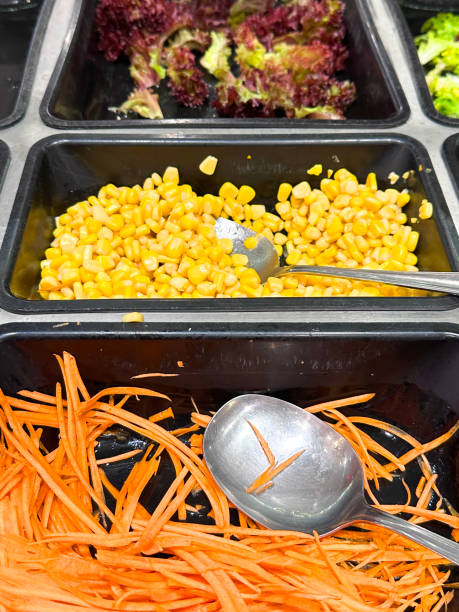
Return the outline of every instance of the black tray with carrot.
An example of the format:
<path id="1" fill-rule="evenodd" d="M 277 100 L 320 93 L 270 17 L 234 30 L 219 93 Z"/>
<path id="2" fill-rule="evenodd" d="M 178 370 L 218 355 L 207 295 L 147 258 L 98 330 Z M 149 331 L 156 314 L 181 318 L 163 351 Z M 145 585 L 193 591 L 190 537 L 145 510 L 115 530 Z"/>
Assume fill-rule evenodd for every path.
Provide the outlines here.
<path id="1" fill-rule="evenodd" d="M 457 609 L 453 594 L 455 579 L 446 560 L 399 536 L 369 525 L 351 526 L 317 542 L 307 534 L 267 530 L 233 507 L 214 482 L 202 458 L 202 433 L 213 412 L 233 395 L 260 390 L 295 403 L 318 414 L 349 439 L 364 462 L 369 502 L 452 537 L 458 538 L 457 434 L 458 424 L 454 366 L 458 348 L 456 332 L 442 333 L 418 329 L 366 331 L 326 327 L 314 333 L 234 327 L 229 334 L 218 329 L 169 332 L 144 325 L 134 337 L 115 325 L 101 335 L 88 325 L 72 326 L 61 331 L 37 325 L 29 334 L 13 329 L 0 340 L 0 357 L 9 356 L 2 378 L 0 421 L 2 440 L 0 495 L 1 553 L 7 561 L 0 574 L 0 595 L 11 606 L 22 604 L 24 582 L 34 576 L 26 597 L 40 609 L 47 601 L 100 610 L 278 610 L 370 610 L 384 601 L 388 610 L 409 609 L 422 604 L 426 610 Z M 97 354 L 98 370 L 92 367 Z"/>

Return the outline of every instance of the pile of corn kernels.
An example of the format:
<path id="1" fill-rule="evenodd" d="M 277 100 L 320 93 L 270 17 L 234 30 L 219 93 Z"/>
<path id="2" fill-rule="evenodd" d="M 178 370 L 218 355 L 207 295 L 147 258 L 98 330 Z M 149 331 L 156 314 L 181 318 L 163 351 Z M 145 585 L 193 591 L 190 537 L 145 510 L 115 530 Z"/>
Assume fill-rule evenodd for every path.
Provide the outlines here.
<path id="1" fill-rule="evenodd" d="M 274 212 L 267 212 L 265 205 L 253 203 L 257 194 L 251 186 L 238 187 L 229 182 L 223 183 L 217 195 L 209 194 L 198 196 L 189 184 L 180 184 L 178 168 L 168 167 L 162 176 L 155 173 L 141 185 L 117 187 L 111 183 L 102 187 L 97 195 L 72 205 L 58 218 L 53 241 L 41 264 L 40 296 L 45 299 L 152 298 L 303 297 L 363 296 L 368 297 L 425 295 L 416 290 L 344 279 L 291 274 L 280 278 L 270 277 L 263 285 L 255 270 L 249 269 L 247 255 L 232 254 L 232 240 L 217 238 L 214 229 L 215 219 L 221 215 L 243 224 L 272 241 L 280 255 L 286 255 L 286 264 L 328 265 L 354 268 L 361 267 L 386 270 L 415 271 L 417 262 L 415 252 L 420 234 L 409 225 L 403 207 L 410 201 L 410 195 L 393 188 L 378 190 L 376 174 L 370 173 L 362 185 L 349 170 L 341 169 L 320 181 L 320 189 L 313 189 L 306 179 L 295 186 L 283 182 L 279 187 Z M 432 215 L 432 204 L 424 201 L 419 214 L 422 219 Z"/>

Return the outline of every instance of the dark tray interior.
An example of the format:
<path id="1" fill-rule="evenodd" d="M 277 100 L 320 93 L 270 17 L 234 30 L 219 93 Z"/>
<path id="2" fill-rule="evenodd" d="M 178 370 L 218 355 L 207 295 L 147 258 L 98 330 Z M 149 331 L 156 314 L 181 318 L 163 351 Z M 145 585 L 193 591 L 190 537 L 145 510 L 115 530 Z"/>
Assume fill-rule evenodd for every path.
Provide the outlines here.
<path id="1" fill-rule="evenodd" d="M 445 159 L 446 163 L 457 192 L 459 197 L 459 134 L 455 134 L 447 138 L 444 144 L 443 149 L 443 155 Z"/>
<path id="2" fill-rule="evenodd" d="M 278 185 L 284 180 L 295 184 L 307 177 L 313 187 L 319 186 L 320 177 L 310 177 L 305 174 L 306 169 L 318 162 L 331 169 L 345 167 L 364 181 L 369 171 L 375 171 L 383 188 L 391 186 L 386 178 L 392 170 L 401 176 L 407 170 L 417 170 L 407 185 L 413 191 L 412 200 L 405 210 L 409 218 L 417 216 L 420 203 L 425 197 L 435 204 L 434 218 L 415 224 L 421 236 L 418 252 L 420 268 L 431 270 L 446 271 L 459 268 L 458 240 L 451 217 L 433 172 L 417 171 L 419 167 L 431 169 L 431 163 L 422 145 L 408 137 L 392 135 L 373 137 L 349 135 L 343 137 L 312 136 L 307 139 L 269 140 L 261 142 L 254 139 L 150 141 L 127 137 L 71 136 L 52 136 L 35 144 L 28 157 L 1 251 L 1 262 L 3 283 L 0 287 L 0 306 L 15 312 L 75 312 L 153 310 L 277 310 L 280 301 L 267 298 L 182 300 L 174 299 L 45 301 L 38 298 L 37 290 L 40 274 L 40 261 L 50 243 L 56 216 L 62 214 L 68 206 L 97 192 L 101 186 L 108 183 L 132 185 L 142 181 L 154 171 L 162 172 L 169 164 L 179 167 L 182 182 L 191 184 L 197 193 L 216 192 L 224 181 L 229 180 L 237 184 L 251 184 L 257 191 L 257 201 L 273 207 Z M 282 298 L 282 309 L 371 309 L 375 308 L 410 309 L 450 308 L 457 306 L 457 297 L 433 297 L 426 298 Z M 199 162 L 209 154 L 217 156 L 219 161 L 216 173 L 211 177 L 203 175 L 198 168 Z M 401 178 L 398 185 L 402 190 L 407 183 Z"/>
<path id="3" fill-rule="evenodd" d="M 398 24 L 399 32 L 405 44 L 406 49 L 409 56 L 416 82 L 418 95 L 424 112 L 432 119 L 446 125 L 455 126 L 459 126 L 459 119 L 449 117 L 438 112 L 435 107 L 428 87 L 426 82 L 424 69 L 419 60 L 416 47 L 413 38 L 420 34 L 421 27 L 426 20 L 440 12 L 444 11 L 456 13 L 459 12 L 459 3 L 454 0 L 424 3 L 417 0 L 412 2 L 401 2 L 399 6 L 396 0 L 389 0 L 392 5 L 391 10 Z"/>
<path id="4" fill-rule="evenodd" d="M 398 0 L 400 5 L 407 8 L 426 9 L 430 10 L 434 7 L 436 11 L 442 10 L 453 11 L 459 9 L 459 4 L 458 0 Z"/>
<path id="5" fill-rule="evenodd" d="M 68 45 L 63 51 L 44 98 L 41 108 L 41 115 L 46 124 L 59 128 L 136 127 L 144 125 L 155 127 L 169 125 L 246 126 L 268 126 L 267 119 L 230 119 L 218 118 L 215 109 L 208 105 L 200 109 L 187 109 L 177 104 L 168 96 L 166 86 L 161 99 L 165 119 L 156 121 L 143 120 L 135 115 L 131 118 L 119 120 L 108 108 L 120 105 L 127 97 L 132 89 L 132 81 L 129 75 L 127 58 L 121 58 L 115 63 L 107 62 L 97 48 L 97 34 L 95 28 L 95 11 L 98 0 L 81 0 L 80 8 L 74 14 L 72 32 Z M 362 0 L 346 0 L 346 19 L 350 56 L 347 63 L 347 76 L 355 82 L 358 94 L 357 100 L 349 110 L 345 121 L 296 120 L 297 125 L 345 127 L 365 124 L 398 125 L 408 118 L 409 111 L 402 91 L 376 32 L 370 16 Z M 269 119 L 269 127 L 280 127 L 290 123 L 289 119 Z"/>
<path id="6" fill-rule="evenodd" d="M 5 2 L 0 4 L 0 88 L 2 92 L 0 99 L 0 127 L 5 127 L 20 119 L 25 111 L 30 93 L 36 65 L 38 61 L 39 51 L 54 0 L 35 0 L 26 6 L 21 3 L 7 7 Z"/>
<path id="7" fill-rule="evenodd" d="M 143 385 L 171 395 L 172 403 L 147 399 L 129 404 L 131 409 L 146 417 L 172 404 L 176 417 L 175 422 L 168 421 L 163 424 L 171 428 L 189 423 L 192 396 L 202 412 L 214 410 L 235 395 L 253 392 L 270 394 L 303 406 L 334 398 L 375 391 L 376 397 L 367 404 L 345 409 L 347 414 L 373 416 L 390 422 L 425 442 L 443 433 L 454 424 L 459 413 L 457 370 L 459 366 L 459 338 L 455 327 L 441 331 L 407 324 L 403 328 L 365 325 L 353 326 L 275 327 L 233 325 L 224 329 L 211 325 L 205 328 L 186 325 L 171 330 L 169 326 L 135 325 L 136 333 L 121 324 L 108 325 L 102 334 L 95 325 L 71 325 L 53 330 L 49 324 L 18 327 L 7 325 L 0 339 L 0 360 L 3 365 L 0 385 L 5 393 L 12 394 L 23 388 L 53 393 L 60 374 L 54 354 L 70 351 L 77 359 L 83 379 L 92 394 L 104 387 L 128 384 L 132 375 L 151 371 L 177 373 L 177 377 L 147 380 Z M 444 495 L 456 509 L 459 503 L 459 474 L 457 460 L 459 440 L 458 436 L 427 456 L 438 475 L 437 484 Z M 146 441 L 120 430 L 114 435 L 105 435 L 97 447 L 98 458 L 105 458 L 133 448 L 145 448 Z M 175 475 L 173 468 L 162 462 L 162 468 L 143 501 L 151 511 Z M 381 500 L 386 503 L 405 503 L 406 493 L 399 478 L 380 490 Z M 119 488 L 132 467 L 133 459 L 105 466 L 108 478 Z M 406 480 L 415 488 L 421 474 L 416 461 L 407 471 Z M 190 514 L 188 520 L 207 521 L 205 509 L 200 515 Z M 392 442 L 391 451 L 401 455 L 407 448 Z M 447 608 L 452 612 L 459 612 L 459 597 Z M 387 445 L 388 437 L 382 434 L 380 442 Z M 432 522 L 427 528 L 437 529 Z"/>

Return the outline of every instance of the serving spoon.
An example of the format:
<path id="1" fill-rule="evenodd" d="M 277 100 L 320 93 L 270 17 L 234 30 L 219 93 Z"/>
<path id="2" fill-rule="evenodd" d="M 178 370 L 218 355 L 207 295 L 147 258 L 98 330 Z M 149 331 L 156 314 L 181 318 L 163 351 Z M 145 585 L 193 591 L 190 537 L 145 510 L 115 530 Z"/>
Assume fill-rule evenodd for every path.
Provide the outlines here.
<path id="1" fill-rule="evenodd" d="M 329 425 L 314 415 L 288 402 L 269 396 L 251 394 L 235 397 L 222 406 L 212 418 L 204 433 L 203 448 L 205 461 L 214 478 L 228 498 L 251 518 L 270 529 L 291 530 L 308 533 L 316 532 L 322 537 L 355 522 L 375 523 L 398 533 L 430 549 L 455 564 L 459 564 L 459 544 L 419 526 L 371 506 L 365 501 L 363 471 L 361 461 L 349 442 Z M 278 463 L 304 448 L 303 453 L 273 480 L 273 486 L 258 494 L 247 493 L 246 489 L 268 466 L 268 462 L 250 424 L 254 425 L 267 441 Z"/>
<path id="2" fill-rule="evenodd" d="M 218 238 L 230 238 L 233 243 L 233 253 L 247 254 L 249 267 L 255 269 L 260 276 L 261 282 L 265 282 L 269 276 L 274 277 L 294 273 L 301 273 L 363 280 L 445 293 L 459 296 L 459 272 L 427 272 L 423 271 L 411 272 L 403 272 L 380 270 L 342 268 L 330 266 L 310 266 L 306 265 L 284 266 L 279 266 L 279 257 L 273 245 L 269 240 L 250 229 L 226 218 L 220 217 L 216 219 L 215 231 Z M 248 250 L 244 245 L 245 239 L 254 235 L 258 238 L 257 247 Z"/>

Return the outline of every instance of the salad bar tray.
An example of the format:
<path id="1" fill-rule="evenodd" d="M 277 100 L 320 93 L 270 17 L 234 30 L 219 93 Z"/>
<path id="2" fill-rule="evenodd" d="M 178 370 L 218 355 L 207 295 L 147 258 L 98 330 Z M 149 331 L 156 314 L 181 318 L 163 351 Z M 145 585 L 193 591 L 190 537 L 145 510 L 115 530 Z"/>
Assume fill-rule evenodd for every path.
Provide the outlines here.
<path id="1" fill-rule="evenodd" d="M 131 112 L 127 116 L 109 111 L 110 107 L 120 105 L 132 89 L 127 56 L 109 63 L 98 49 L 95 0 L 42 2 L 40 17 L 44 19 L 42 50 L 33 52 L 37 70 L 26 115 L 22 121 L 2 130 L 1 136 L 12 156 L 0 195 L 0 238 L 4 238 L 1 254 L 0 323 L 18 320 L 83 321 L 119 321 L 121 313 L 137 310 L 153 321 L 236 320 L 243 316 L 252 321 L 318 321 L 328 319 L 332 310 L 334 320 L 409 321 L 429 320 L 434 310 L 439 321 L 456 321 L 457 297 L 325 297 L 318 299 L 287 297 L 278 301 L 261 298 L 221 300 L 84 299 L 56 301 L 41 299 L 37 292 L 44 252 L 50 245 L 56 216 L 80 199 L 87 198 L 109 182 L 130 186 L 156 171 L 162 173 L 167 166 L 177 166 L 180 173 L 197 191 L 215 191 L 225 181 L 253 186 L 267 211 L 274 211 L 273 193 L 281 181 L 300 181 L 304 176 L 316 190 L 328 173 L 344 167 L 364 183 L 369 172 L 374 171 L 381 190 L 409 190 L 412 200 L 405 210 L 412 232 L 419 232 L 419 245 L 410 260 L 419 261 L 420 269 L 459 270 L 457 231 L 459 211 L 451 146 L 444 142 L 455 135 L 454 119 L 436 121 L 418 94 L 421 68 L 406 50 L 414 51 L 413 36 L 420 30 L 402 25 L 418 9 L 395 5 L 391 0 L 349 0 L 344 3 L 345 43 L 350 51 L 345 70 L 338 78 L 350 78 L 356 86 L 357 99 L 349 108 L 345 119 L 233 118 L 218 116 L 211 106 L 196 110 L 182 109 L 160 94 L 164 119 L 147 120 Z M 207 155 L 219 158 L 215 176 L 204 176 L 197 168 Z M 321 177 L 304 174 L 314 163 L 323 165 Z M 425 202 L 433 204 L 431 215 L 418 215 Z M 78 135 L 64 134 L 62 130 L 78 130 Z M 245 163 L 234 165 L 241 156 Z"/>
<path id="2" fill-rule="evenodd" d="M 330 169 L 346 168 L 359 170 L 365 176 L 371 171 L 384 178 L 393 172 L 399 176 L 396 187 L 409 187 L 412 195 L 404 213 L 410 218 L 416 218 L 422 201 L 436 201 L 435 218 L 419 219 L 414 226 L 420 235 L 417 253 L 420 266 L 425 269 L 443 271 L 459 268 L 459 239 L 427 152 L 419 142 L 408 137 L 388 133 L 376 136 L 349 134 L 260 139 L 251 137 L 189 139 L 185 142 L 171 138 L 151 140 L 131 136 L 81 135 L 51 136 L 35 144 L 27 158 L 20 188 L 12 211 L 0 257 L 1 275 L 5 280 L 0 289 L 0 305 L 9 310 L 30 314 L 84 312 L 131 312 L 139 308 L 137 299 L 87 300 L 42 300 L 39 295 L 40 261 L 51 240 L 55 219 L 64 213 L 70 204 L 84 199 L 87 194 L 96 192 L 101 184 L 138 183 L 154 169 L 175 165 L 180 168 L 181 180 L 202 192 L 216 192 L 224 181 L 250 183 L 256 191 L 258 201 L 269 210 L 270 196 L 281 182 L 300 183 L 305 170 L 319 160 Z M 457 307 L 457 297 L 359 298 L 283 298 L 283 310 L 354 310 L 385 309 L 412 310 L 453 309 Z M 141 312 L 203 310 L 215 313 L 226 311 L 275 311 L 278 307 L 276 299 L 260 297 L 248 299 L 234 298 L 222 300 L 209 299 L 187 300 L 154 298 L 141 301 Z M 196 161 L 204 158 L 209 151 L 220 160 L 217 171 L 210 178 L 199 171 Z M 407 168 L 415 169 L 405 181 L 401 176 Z M 311 187 L 319 186 L 320 178 L 310 177 Z M 388 178 L 380 187 L 390 187 Z"/>
<path id="3" fill-rule="evenodd" d="M 132 86 L 127 57 L 121 56 L 116 62 L 108 62 L 98 47 L 98 35 L 96 23 L 96 0 L 83 0 L 80 4 L 78 13 L 74 13 L 70 27 L 71 35 L 62 51 L 40 108 L 42 120 L 52 127 L 61 129 L 128 128 L 203 127 L 215 129 L 222 128 L 262 128 L 267 131 L 288 126 L 287 118 L 249 119 L 219 117 L 216 110 L 209 103 L 197 109 L 190 109 L 175 102 L 164 88 L 160 90 L 160 103 L 165 118 L 152 121 L 143 119 L 133 114 L 121 119 L 114 111 L 128 96 Z M 311 118 L 296 120 L 298 126 L 322 128 L 330 127 L 344 129 L 355 127 L 374 129 L 399 125 L 407 119 L 409 111 L 404 94 L 382 45 L 365 2 L 361 0 L 347 0 L 345 4 L 344 21 L 347 31 L 346 45 L 349 52 L 345 70 L 347 76 L 356 86 L 357 96 L 347 113 L 345 121 L 315 120 Z"/>
<path id="4" fill-rule="evenodd" d="M 0 3 L 0 56 L 1 60 L 0 73 L 0 85 L 2 93 L 0 100 L 0 128 L 3 128 L 21 119 L 25 112 L 31 94 L 33 81 L 43 39 L 55 0 L 43 0 L 28 2 L 14 2 L 8 0 Z"/>

